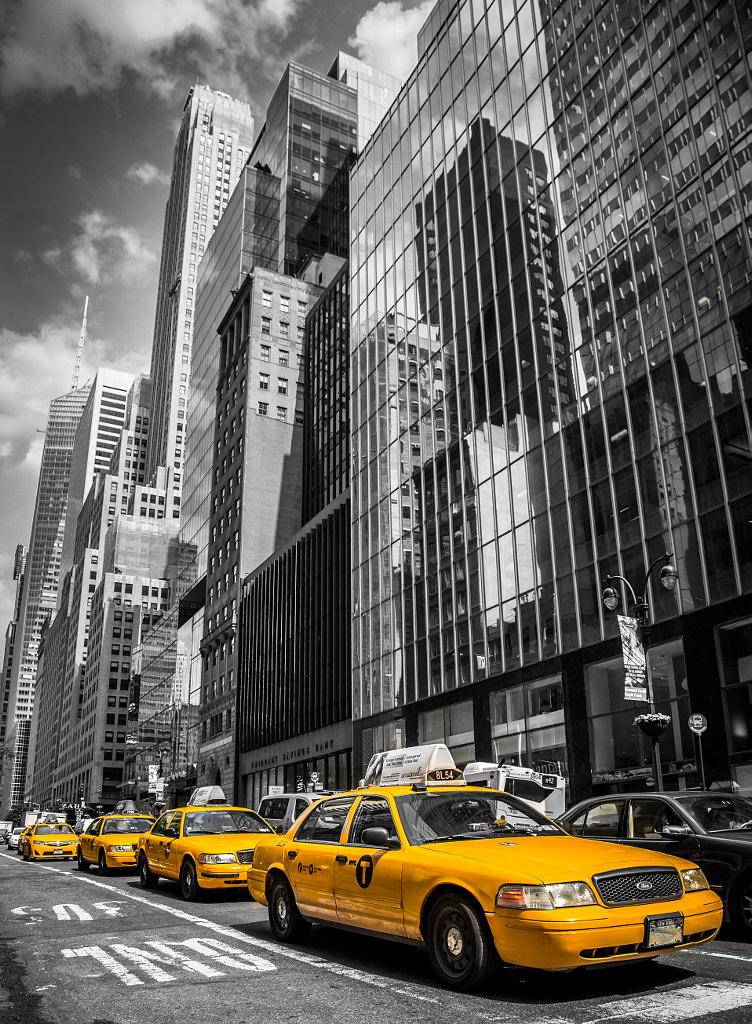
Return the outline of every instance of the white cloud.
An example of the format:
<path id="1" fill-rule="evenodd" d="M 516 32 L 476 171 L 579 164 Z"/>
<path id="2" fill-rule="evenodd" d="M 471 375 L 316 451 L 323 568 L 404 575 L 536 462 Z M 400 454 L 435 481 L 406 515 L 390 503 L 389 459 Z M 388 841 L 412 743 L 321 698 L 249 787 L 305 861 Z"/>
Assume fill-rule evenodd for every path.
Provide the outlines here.
<path id="1" fill-rule="evenodd" d="M 354 34 L 348 41 L 361 59 L 405 81 L 417 63 L 417 34 L 435 4 L 435 0 L 426 0 L 418 6 L 406 10 L 402 0 L 383 0 L 361 17 Z"/>
<path id="2" fill-rule="evenodd" d="M 127 178 L 142 185 L 147 186 L 155 182 L 162 184 L 169 184 L 170 180 L 170 175 L 148 162 L 133 164 L 126 172 Z"/>
<path id="3" fill-rule="evenodd" d="M 72 272 L 86 285 L 130 284 L 148 280 L 157 261 L 157 256 L 134 228 L 120 224 L 112 217 L 97 209 L 80 214 L 76 222 L 78 231 L 62 246 L 56 242 L 42 254 L 42 261 L 67 275 Z"/>
<path id="4" fill-rule="evenodd" d="M 285 61 L 277 44 L 302 6 L 310 0 L 105 0 L 19 0 L 5 27 L 5 39 L 0 45 L 0 92 L 9 96 L 31 90 L 46 95 L 69 89 L 78 95 L 115 88 L 129 71 L 143 90 L 165 97 L 170 97 L 189 69 L 209 83 L 216 78 L 223 88 L 243 91 L 250 61 L 268 73 L 276 72 Z"/>

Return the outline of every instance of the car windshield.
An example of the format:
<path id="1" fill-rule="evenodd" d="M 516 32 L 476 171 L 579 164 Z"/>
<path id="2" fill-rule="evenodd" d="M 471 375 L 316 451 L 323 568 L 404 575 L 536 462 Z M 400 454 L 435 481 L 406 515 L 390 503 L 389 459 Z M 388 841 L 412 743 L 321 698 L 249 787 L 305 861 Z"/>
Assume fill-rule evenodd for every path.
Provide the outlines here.
<path id="1" fill-rule="evenodd" d="M 688 794 L 675 797 L 683 809 L 696 819 L 702 828 L 708 832 L 716 832 L 743 829 L 752 829 L 752 799 L 731 794 L 722 794 Z"/>
<path id="2" fill-rule="evenodd" d="M 68 824 L 46 824 L 44 825 L 38 825 L 35 830 L 35 835 L 50 835 L 63 833 L 67 834 L 71 833 L 75 834 L 73 829 Z"/>
<path id="3" fill-rule="evenodd" d="M 251 810 L 223 809 L 190 812 L 185 815 L 184 835 L 243 833 L 269 833 L 273 831 L 257 813 Z"/>
<path id="4" fill-rule="evenodd" d="M 482 793 L 462 790 L 414 792 L 396 798 L 396 804 L 409 842 L 414 845 L 442 841 L 476 839 L 526 835 L 565 835 L 560 828 L 522 801 L 497 791 L 489 790 Z"/>
<path id="5" fill-rule="evenodd" d="M 148 832 L 153 824 L 153 819 L 145 818 L 124 818 L 105 821 L 102 830 L 102 834 L 121 833 L 141 833 Z"/>

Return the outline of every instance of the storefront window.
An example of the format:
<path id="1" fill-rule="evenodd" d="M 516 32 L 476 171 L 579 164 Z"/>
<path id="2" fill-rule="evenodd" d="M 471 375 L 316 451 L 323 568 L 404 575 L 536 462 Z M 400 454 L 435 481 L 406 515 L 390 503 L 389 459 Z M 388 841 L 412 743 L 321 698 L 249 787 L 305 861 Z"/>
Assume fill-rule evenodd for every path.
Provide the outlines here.
<path id="1" fill-rule="evenodd" d="M 732 759 L 732 778 L 744 792 L 752 790 L 752 619 L 722 626 L 718 629 L 718 645 L 728 748 Z"/>
<path id="2" fill-rule="evenodd" d="M 490 694 L 490 714 L 494 759 L 539 770 L 555 772 L 566 776 L 566 752 L 562 684 L 558 675 Z"/>
<path id="3" fill-rule="evenodd" d="M 585 669 L 593 784 L 623 784 L 622 788 L 634 787 L 637 780 L 644 779 L 653 784 L 652 754 L 651 741 L 634 724 L 635 716 L 648 710 L 648 704 L 624 700 L 625 674 L 623 660 L 619 658 L 591 665 Z M 671 716 L 671 724 L 659 741 L 665 789 L 687 788 L 687 777 L 696 774 L 693 739 L 687 723 L 690 710 L 682 642 L 678 640 L 652 648 L 649 652 L 655 709 Z"/>
<path id="4" fill-rule="evenodd" d="M 475 750 L 473 716 L 473 706 L 470 700 L 444 708 L 418 715 L 419 744 L 438 743 L 445 742 L 456 764 L 461 767 L 475 759 Z"/>

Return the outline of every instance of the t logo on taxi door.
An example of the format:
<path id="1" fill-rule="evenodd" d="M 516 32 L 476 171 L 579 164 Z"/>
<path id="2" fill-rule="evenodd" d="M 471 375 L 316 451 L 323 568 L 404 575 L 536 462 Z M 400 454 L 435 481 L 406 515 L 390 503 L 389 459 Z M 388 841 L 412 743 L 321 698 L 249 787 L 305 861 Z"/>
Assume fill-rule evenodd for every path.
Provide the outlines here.
<path id="1" fill-rule="evenodd" d="M 363 855 L 356 864 L 356 880 L 361 888 L 368 888 L 371 882 L 373 871 L 373 858 L 369 855 Z"/>

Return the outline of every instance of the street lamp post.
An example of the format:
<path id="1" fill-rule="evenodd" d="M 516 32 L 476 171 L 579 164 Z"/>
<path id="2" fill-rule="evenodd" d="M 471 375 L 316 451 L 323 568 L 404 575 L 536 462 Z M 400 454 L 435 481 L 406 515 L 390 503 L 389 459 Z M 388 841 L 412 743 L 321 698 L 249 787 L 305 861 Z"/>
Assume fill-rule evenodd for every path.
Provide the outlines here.
<path id="1" fill-rule="evenodd" d="M 614 611 L 620 604 L 620 593 L 611 583 L 617 580 L 624 584 L 630 594 L 640 632 L 640 637 L 645 655 L 646 681 L 650 712 L 655 714 L 655 700 L 649 654 L 652 631 L 652 619 L 650 606 L 648 600 L 648 583 L 653 572 L 660 562 L 663 561 L 659 576 L 661 583 L 666 590 L 674 589 L 678 579 L 678 573 L 672 562 L 673 552 L 666 552 L 651 563 L 645 576 L 640 595 L 636 594 L 635 590 L 626 578 L 617 574 L 605 576 L 602 598 L 605 607 L 610 611 Z M 659 745 L 659 733 L 651 734 L 653 770 L 656 790 L 662 790 L 662 769 Z"/>

